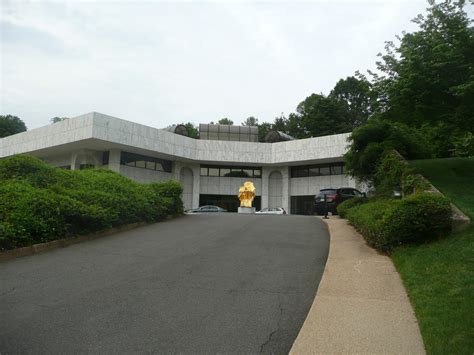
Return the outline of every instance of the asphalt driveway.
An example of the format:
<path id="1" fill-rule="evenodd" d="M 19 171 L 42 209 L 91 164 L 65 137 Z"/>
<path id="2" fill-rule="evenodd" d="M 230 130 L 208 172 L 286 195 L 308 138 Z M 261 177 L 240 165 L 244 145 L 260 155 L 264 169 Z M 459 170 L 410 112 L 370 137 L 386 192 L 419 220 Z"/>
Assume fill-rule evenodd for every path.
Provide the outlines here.
<path id="1" fill-rule="evenodd" d="M 328 254 L 329 236 L 325 226 L 318 218 L 302 216 L 242 215 L 229 213 L 216 215 L 191 215 L 42 254 L 21 258 L 0 264 L 0 353 L 155 352 L 213 353 L 217 352 L 274 353 L 287 353 L 298 333 L 312 303 Z"/>

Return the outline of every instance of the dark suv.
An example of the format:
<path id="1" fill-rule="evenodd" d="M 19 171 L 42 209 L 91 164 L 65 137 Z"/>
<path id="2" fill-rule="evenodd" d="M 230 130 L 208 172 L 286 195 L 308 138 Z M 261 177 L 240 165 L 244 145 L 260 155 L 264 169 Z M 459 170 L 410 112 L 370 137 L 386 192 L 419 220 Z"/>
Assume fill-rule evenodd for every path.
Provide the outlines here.
<path id="1" fill-rule="evenodd" d="M 315 210 L 316 214 L 320 215 L 324 215 L 326 211 L 326 201 L 327 203 L 327 212 L 331 212 L 333 214 L 337 214 L 337 206 L 342 202 L 355 197 L 365 197 L 365 195 L 356 189 L 348 187 L 342 188 L 334 188 L 322 189 L 315 197 Z"/>

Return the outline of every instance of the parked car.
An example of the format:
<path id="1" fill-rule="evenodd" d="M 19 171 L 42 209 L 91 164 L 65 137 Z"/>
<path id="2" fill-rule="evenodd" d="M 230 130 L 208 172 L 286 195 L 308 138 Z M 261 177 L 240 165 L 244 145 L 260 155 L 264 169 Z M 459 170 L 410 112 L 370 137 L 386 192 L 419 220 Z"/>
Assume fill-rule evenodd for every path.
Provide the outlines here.
<path id="1" fill-rule="evenodd" d="M 256 212 L 256 214 L 287 214 L 286 210 L 285 209 L 281 207 L 276 207 L 278 208 L 264 208 L 261 210 Z"/>
<path id="2" fill-rule="evenodd" d="M 321 189 L 315 197 L 315 210 L 316 214 L 320 215 L 324 215 L 326 211 L 326 202 L 327 204 L 327 213 L 337 214 L 337 206 L 342 202 L 355 197 L 365 197 L 365 194 L 354 188 L 345 187 L 343 188 L 335 188 Z"/>
<path id="3" fill-rule="evenodd" d="M 203 206 L 193 209 L 186 210 L 185 213 L 193 214 L 198 213 L 211 213 L 222 212 L 226 212 L 228 211 L 220 207 L 216 206 L 208 205 L 204 205 L 206 206 Z"/>

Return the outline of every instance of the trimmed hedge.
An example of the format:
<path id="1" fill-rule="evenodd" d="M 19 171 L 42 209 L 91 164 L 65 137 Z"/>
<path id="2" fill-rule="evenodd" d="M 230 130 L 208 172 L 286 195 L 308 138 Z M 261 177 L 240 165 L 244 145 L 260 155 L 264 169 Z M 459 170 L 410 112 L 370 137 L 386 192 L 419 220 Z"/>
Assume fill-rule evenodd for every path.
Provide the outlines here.
<path id="1" fill-rule="evenodd" d="M 139 184 L 119 174 L 109 170 L 93 169 L 70 171 L 52 167 L 33 157 L 25 156 L 15 156 L 0 161 L 0 250 L 17 248 L 34 244 L 96 231 L 115 226 L 137 222 L 154 222 L 162 220 L 168 216 L 179 215 L 184 211 L 180 196 L 182 192 L 181 185 L 176 181 L 148 184 Z"/>
<path id="2" fill-rule="evenodd" d="M 378 200 L 370 202 L 348 209 L 346 214 L 348 219 L 361 233 L 370 245 L 381 251 L 389 252 L 399 245 L 422 243 L 437 239 L 449 233 L 451 228 L 451 207 L 448 199 L 443 196 L 429 193 L 418 193 L 407 197 L 401 200 Z"/>
<path id="3" fill-rule="evenodd" d="M 349 199 L 341 203 L 337 206 L 337 211 L 338 215 L 342 218 L 346 218 L 347 211 L 351 208 L 358 206 L 369 201 L 366 197 L 355 197 L 350 199 Z"/>

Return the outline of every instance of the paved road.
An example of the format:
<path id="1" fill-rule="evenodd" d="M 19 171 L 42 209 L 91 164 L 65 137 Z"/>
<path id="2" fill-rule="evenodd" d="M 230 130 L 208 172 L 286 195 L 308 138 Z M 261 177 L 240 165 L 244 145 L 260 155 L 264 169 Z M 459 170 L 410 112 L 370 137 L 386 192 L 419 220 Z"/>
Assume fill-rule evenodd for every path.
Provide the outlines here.
<path id="1" fill-rule="evenodd" d="M 329 238 L 326 227 L 315 217 L 242 215 L 230 214 L 188 216 L 57 250 L 0 264 L 0 353 L 23 352 L 35 353 L 110 352 L 202 352 L 288 353 L 312 303 L 327 258 Z"/>

